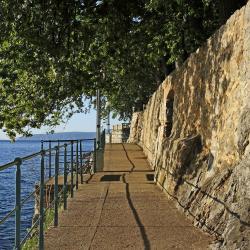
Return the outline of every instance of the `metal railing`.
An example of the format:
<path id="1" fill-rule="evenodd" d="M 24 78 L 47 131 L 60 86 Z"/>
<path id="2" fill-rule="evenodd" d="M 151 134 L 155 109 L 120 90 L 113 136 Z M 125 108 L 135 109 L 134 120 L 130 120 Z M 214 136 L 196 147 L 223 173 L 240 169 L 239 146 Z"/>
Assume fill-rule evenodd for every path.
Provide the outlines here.
<path id="1" fill-rule="evenodd" d="M 21 158 L 17 158 L 13 161 L 1 166 L 0 167 L 0 172 L 13 167 L 16 167 L 15 176 L 15 204 L 13 209 L 0 219 L 0 225 L 6 222 L 15 214 L 15 240 L 14 249 L 21 249 L 29 238 L 35 234 L 38 234 L 39 238 L 39 249 L 44 249 L 44 227 L 46 215 L 49 209 L 53 208 L 54 216 L 54 226 L 58 226 L 58 214 L 59 204 L 63 202 L 63 208 L 67 210 L 67 201 L 68 193 L 70 193 L 70 197 L 74 197 L 74 189 L 78 189 L 79 179 L 80 177 L 80 182 L 83 183 L 83 176 L 88 170 L 91 174 L 96 171 L 96 139 L 83 139 L 81 140 L 71 140 L 41 141 L 41 151 Z M 39 167 L 40 175 L 40 181 L 34 191 L 30 192 L 26 197 L 22 198 L 22 167 L 30 160 L 34 161 L 35 167 Z M 22 207 L 36 195 L 38 196 L 39 210 L 37 217 L 32 226 L 24 236 L 21 235 L 21 215 Z M 46 204 L 45 197 L 48 201 L 47 192 L 53 185 L 53 198 L 49 197 L 49 200 Z M 84 142 L 92 143 L 90 150 L 84 149 Z M 37 161 L 39 157 L 39 164 Z"/>

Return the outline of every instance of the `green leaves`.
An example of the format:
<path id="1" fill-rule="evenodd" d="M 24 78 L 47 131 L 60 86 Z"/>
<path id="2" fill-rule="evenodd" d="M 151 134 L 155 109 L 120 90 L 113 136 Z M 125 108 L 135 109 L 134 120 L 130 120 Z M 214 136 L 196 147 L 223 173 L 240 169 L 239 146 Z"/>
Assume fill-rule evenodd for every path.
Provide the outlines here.
<path id="1" fill-rule="evenodd" d="M 110 108 L 122 118 L 131 118 L 132 107 L 141 108 L 143 103 L 147 102 L 149 98 L 164 78 L 173 68 L 174 62 L 194 51 L 212 32 L 218 25 L 215 7 L 211 0 L 194 0 L 190 1 L 182 0 L 130 0 L 126 1 L 120 0 L 113 1 L 109 0 L 97 1 L 67 0 L 57 1 L 51 0 L 45 1 L 27 0 L 21 1 L 1 0 L 0 27 L 1 34 L 0 43 L 0 128 L 5 127 L 9 135 L 13 137 L 15 133 L 28 134 L 31 128 L 38 128 L 43 124 L 54 126 L 71 117 L 73 113 L 85 111 L 83 96 L 90 100 L 98 87 L 110 103 Z"/>

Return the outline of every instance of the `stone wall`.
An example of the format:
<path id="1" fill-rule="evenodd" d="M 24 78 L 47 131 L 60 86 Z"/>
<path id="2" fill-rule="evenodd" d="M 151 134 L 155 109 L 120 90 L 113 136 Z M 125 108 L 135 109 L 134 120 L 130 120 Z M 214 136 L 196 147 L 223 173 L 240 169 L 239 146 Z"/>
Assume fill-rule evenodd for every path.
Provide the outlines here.
<path id="1" fill-rule="evenodd" d="M 218 240 L 214 248 L 227 249 L 250 249 L 249 243 L 250 237 L 250 102 L 250 2 L 234 14 L 204 45 L 191 55 L 182 67 L 168 76 L 152 97 L 143 112 L 134 114 L 132 121 L 129 142 L 138 143 L 143 149 L 155 171 L 155 179 L 160 187 L 167 193 L 168 197 L 175 200 L 178 208 L 185 212 L 193 221 L 195 225 L 216 236 Z"/>

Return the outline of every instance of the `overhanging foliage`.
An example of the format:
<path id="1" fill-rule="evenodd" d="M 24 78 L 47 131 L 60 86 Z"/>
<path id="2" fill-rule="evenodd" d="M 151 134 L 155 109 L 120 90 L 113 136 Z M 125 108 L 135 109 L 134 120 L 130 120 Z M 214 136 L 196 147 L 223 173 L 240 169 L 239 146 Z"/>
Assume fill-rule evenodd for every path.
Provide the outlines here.
<path id="1" fill-rule="evenodd" d="M 141 107 L 145 103 L 167 74 L 173 70 L 176 64 L 182 61 L 202 43 L 221 23 L 219 1 L 205 0 L 105 0 L 101 1 L 87 0 L 1 0 L 0 45 L 0 128 L 6 128 L 9 137 L 15 137 L 16 132 L 23 134 L 28 134 L 30 128 L 38 128 L 42 125 L 55 125 L 68 118 L 75 112 L 85 111 L 82 95 L 91 101 L 97 88 L 101 89 L 102 93 L 108 100 L 113 111 L 119 114 L 121 118 L 130 118 L 133 106 Z"/>

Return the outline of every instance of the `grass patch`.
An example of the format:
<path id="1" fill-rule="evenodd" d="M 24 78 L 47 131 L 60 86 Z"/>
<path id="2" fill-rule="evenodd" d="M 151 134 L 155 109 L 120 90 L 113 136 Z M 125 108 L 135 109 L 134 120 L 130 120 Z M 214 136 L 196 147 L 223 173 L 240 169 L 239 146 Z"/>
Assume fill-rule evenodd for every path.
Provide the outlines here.
<path id="1" fill-rule="evenodd" d="M 35 230 L 34 228 L 34 232 L 31 238 L 28 239 L 25 243 L 22 248 L 22 250 L 34 250 L 38 249 L 39 239 L 39 225 Z M 53 224 L 54 218 L 54 209 L 51 208 L 46 211 L 44 225 L 44 232 Z M 59 203 L 59 212 L 61 211 L 63 207 L 62 204 Z"/>
<path id="2" fill-rule="evenodd" d="M 27 239 L 23 246 L 22 245 L 22 250 L 35 250 L 39 248 L 39 224 L 37 227 L 33 229 L 33 232 L 31 237 Z M 49 227 L 53 224 L 54 220 L 54 209 L 52 208 L 48 208 L 44 216 L 44 232 L 48 230 Z M 63 197 L 61 196 L 59 196 L 58 209 L 58 213 L 60 213 L 63 209 Z M 67 196 L 68 198 L 68 194 L 67 192 Z M 61 191 L 62 193 L 62 190 Z M 60 192 L 59 193 L 60 195 Z"/>
<path id="3" fill-rule="evenodd" d="M 33 236 L 27 240 L 22 248 L 22 250 L 33 250 L 38 249 L 38 235 L 35 235 Z"/>

